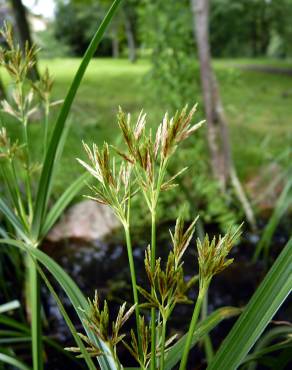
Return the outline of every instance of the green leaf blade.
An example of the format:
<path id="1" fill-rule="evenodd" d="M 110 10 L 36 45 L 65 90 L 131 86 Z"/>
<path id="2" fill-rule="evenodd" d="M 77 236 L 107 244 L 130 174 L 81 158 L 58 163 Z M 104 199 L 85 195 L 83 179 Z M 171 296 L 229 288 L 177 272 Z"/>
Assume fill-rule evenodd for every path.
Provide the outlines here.
<path id="1" fill-rule="evenodd" d="M 24 370 L 31 370 L 31 368 L 27 366 L 22 362 L 16 358 L 3 353 L 0 353 L 0 362 L 2 362 L 9 365 L 16 367 L 17 369 Z"/>
<path id="2" fill-rule="evenodd" d="M 88 312 L 89 305 L 87 300 L 84 296 L 79 288 L 69 275 L 50 257 L 40 250 L 36 248 L 26 245 L 24 243 L 11 239 L 0 239 L 0 243 L 13 246 L 27 252 L 49 271 L 53 276 L 65 292 L 70 300 L 83 325 L 85 317 L 84 311 Z M 99 364 L 102 370 L 118 370 L 118 367 L 110 355 L 104 355 L 98 357 Z M 108 346 L 103 342 L 85 325 L 83 326 L 89 338 L 96 343 L 103 353 L 109 354 Z"/>
<path id="3" fill-rule="evenodd" d="M 225 319 L 233 317 L 240 314 L 242 311 L 241 309 L 233 307 L 224 307 L 217 310 L 211 314 L 204 320 L 200 322 L 197 326 L 197 328 L 194 333 L 192 341 L 192 347 L 201 339 L 222 321 Z M 165 370 L 169 370 L 173 369 L 176 364 L 180 361 L 182 355 L 186 340 L 187 335 L 184 335 L 181 339 L 168 350 L 165 359 Z"/>
<path id="4" fill-rule="evenodd" d="M 33 234 L 35 239 L 38 239 L 41 227 L 41 225 L 45 215 L 51 184 L 52 175 L 58 148 L 60 144 L 64 130 L 66 121 L 76 94 L 81 82 L 89 63 L 95 52 L 103 36 L 106 29 L 117 9 L 121 1 L 122 0 L 114 0 L 109 10 L 95 34 L 90 44 L 85 53 L 81 63 L 70 87 L 59 114 L 52 136 L 46 156 L 38 187 L 37 196 L 34 209 L 34 215 L 32 227 Z"/>
<path id="5" fill-rule="evenodd" d="M 290 239 L 261 284 L 250 300 L 244 311 L 233 327 L 231 331 L 220 347 L 213 360 L 207 369 L 210 370 L 222 370 L 227 369 L 232 370 L 238 368 L 250 350 L 291 291 L 292 287 L 292 239 Z"/>

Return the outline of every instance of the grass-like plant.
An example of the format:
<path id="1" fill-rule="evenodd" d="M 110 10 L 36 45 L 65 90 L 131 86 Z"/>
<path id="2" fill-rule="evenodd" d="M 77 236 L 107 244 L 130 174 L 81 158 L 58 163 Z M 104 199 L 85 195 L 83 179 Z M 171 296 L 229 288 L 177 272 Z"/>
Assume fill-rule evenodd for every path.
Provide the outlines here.
<path id="1" fill-rule="evenodd" d="M 52 82 L 46 71 L 38 84 L 32 84 L 28 77 L 36 51 L 35 47 L 27 48 L 24 55 L 13 41 L 10 28 L 6 27 L 3 34 L 7 41 L 7 48 L 1 50 L 1 65 L 6 68 L 13 80 L 15 89 L 11 101 L 3 101 L 3 109 L 18 120 L 22 128 L 23 136 L 19 142 L 12 142 L 4 127 L 1 131 L 1 166 L 6 187 L 6 194 L 0 201 L 0 210 L 14 229 L 13 235 L 0 240 L 1 244 L 15 247 L 24 252 L 27 259 L 30 291 L 32 355 L 34 370 L 43 370 L 43 356 L 41 326 L 41 308 L 39 292 L 39 275 L 44 280 L 55 299 L 76 343 L 76 347 L 68 348 L 83 357 L 89 369 L 95 369 L 96 365 L 92 357 L 96 357 L 102 370 L 122 369 L 117 348 L 122 342 L 136 360 L 139 369 L 153 369 L 169 370 L 180 363 L 180 370 L 186 370 L 190 349 L 222 320 L 240 313 L 241 309 L 229 307 L 220 309 L 198 322 L 202 304 L 212 278 L 233 263 L 228 255 L 239 234 L 238 230 L 228 232 L 225 236 L 209 240 L 208 236 L 196 242 L 198 257 L 198 262 L 194 261 L 194 276 L 187 281 L 184 276 L 183 265 L 184 252 L 190 246 L 196 223 L 196 219 L 186 229 L 181 215 L 177 220 L 175 230 L 171 235 L 172 248 L 165 262 L 157 257 L 157 207 L 161 193 L 176 187 L 175 180 L 185 169 L 169 178 L 168 166 L 182 142 L 197 130 L 203 123 L 192 124 L 195 106 L 189 111 L 185 108 L 173 117 L 165 115 L 155 134 L 146 127 L 146 117 L 142 112 L 133 126 L 130 117 L 120 109 L 117 120 L 124 140 L 124 148 L 114 148 L 105 143 L 103 147 L 83 145 L 90 162 L 79 160 L 89 174 L 83 175 L 73 183 L 49 210 L 48 203 L 57 159 L 61 152 L 65 123 L 80 82 L 102 36 L 121 0 L 115 0 L 87 50 L 62 106 L 51 136 L 48 129 L 50 101 Z M 122 305 L 115 319 L 111 321 L 107 301 L 102 306 L 97 295 L 92 301 L 86 299 L 78 287 L 63 269 L 39 248 L 42 240 L 74 196 L 79 192 L 85 180 L 90 174 L 95 179 L 90 196 L 98 202 L 111 207 L 124 228 L 133 292 L 133 301 Z M 208 367 L 212 369 L 235 369 L 243 362 L 249 351 L 289 293 L 292 285 L 291 240 L 282 252 Z M 138 191 L 144 196 L 145 208 L 151 214 L 151 228 L 149 246 L 145 252 L 145 267 L 149 284 L 137 287 L 135 265 L 131 240 L 131 199 Z M 188 290 L 198 282 L 198 293 L 188 331 L 180 339 L 177 335 L 167 338 L 167 324 L 177 304 L 193 304 L 189 299 Z M 36 109 L 34 96 L 38 96 L 38 102 L 44 112 L 43 159 L 41 165 L 35 165 L 31 157 L 29 137 L 29 120 Z M 46 275 L 46 269 L 50 272 L 67 294 L 85 330 L 79 335 Z M 26 369 L 27 365 L 7 354 L 0 354 L 0 361 Z M 129 339 L 123 331 L 124 324 L 135 311 L 136 325 L 131 331 Z M 32 174 L 40 170 L 39 180 L 35 189 L 32 179 Z"/>
<path id="2" fill-rule="evenodd" d="M 37 49 L 34 45 L 30 47 L 27 45 L 24 52 L 14 43 L 12 29 L 6 24 L 1 34 L 7 44 L 0 51 L 0 63 L 7 71 L 13 82 L 12 100 L 2 102 L 3 111 L 17 119 L 22 129 L 22 139 L 12 143 L 8 136 L 5 127 L 1 129 L 1 162 L 2 175 L 5 182 L 7 194 L 6 200 L 0 198 L 0 209 L 14 230 L 14 240 L 22 243 L 28 248 L 37 249 L 46 234 L 59 217 L 70 201 L 83 185 L 84 176 L 71 185 L 50 210 L 48 210 L 48 202 L 52 186 L 53 176 L 57 163 L 57 158 L 62 150 L 65 123 L 76 92 L 87 67 L 105 31 L 121 0 L 115 0 L 93 38 L 91 43 L 87 50 L 66 97 L 61 109 L 51 137 L 49 137 L 48 125 L 51 102 L 50 97 L 52 82 L 47 70 L 36 84 L 29 79 L 30 72 L 34 65 L 36 58 Z M 27 299 L 30 308 L 33 364 L 34 370 L 43 370 L 43 356 L 41 326 L 41 312 L 39 280 L 36 263 L 28 252 L 27 257 L 27 265 L 28 289 Z M 43 144 L 44 150 L 42 164 L 35 163 L 31 157 L 31 144 L 29 140 L 29 123 L 32 115 L 40 106 L 44 113 Z M 40 171 L 39 180 L 35 188 L 32 178 L 38 177 L 36 171 Z M 24 177 L 24 191 L 21 184 Z M 91 368 L 95 368 L 92 363 Z"/>
<path id="3" fill-rule="evenodd" d="M 183 169 L 169 179 L 167 169 L 169 164 L 180 144 L 199 128 L 203 123 L 191 124 L 196 109 L 195 105 L 189 112 L 186 107 L 173 117 L 165 115 L 155 134 L 146 129 L 146 115 L 141 112 L 135 125 L 132 124 L 130 115 L 126 115 L 120 108 L 117 119 L 124 141 L 125 149 L 111 148 L 114 153 L 112 161 L 109 146 L 106 142 L 100 150 L 94 143 L 91 150 L 87 144 L 83 144 L 90 163 L 78 160 L 96 180 L 97 185 L 89 187 L 92 193 L 91 198 L 112 208 L 114 212 L 124 227 L 132 282 L 134 306 L 136 313 L 136 322 L 137 332 L 131 331 L 131 344 L 124 343 L 128 349 L 143 369 L 150 367 L 164 369 L 165 354 L 176 337 L 166 338 L 167 323 L 177 303 L 190 303 L 187 294 L 189 289 L 195 281 L 199 280 L 199 292 L 187 338 L 180 368 L 185 370 L 192 340 L 203 299 L 213 276 L 227 267 L 233 261 L 227 257 L 238 235 L 238 230 L 234 233 L 229 233 L 222 238 L 214 239 L 210 242 L 207 236 L 202 243 L 198 239 L 197 244 L 200 265 L 198 280 L 195 276 L 189 281 L 185 281 L 183 270 L 183 256 L 192 238 L 195 228 L 196 218 L 185 231 L 182 217 L 178 217 L 175 230 L 171 236 L 173 247 L 163 269 L 161 260 L 156 258 L 156 211 L 160 193 L 176 187 L 175 180 L 187 168 Z M 145 253 L 145 267 L 150 287 L 150 293 L 143 287 L 137 287 L 135 270 L 130 235 L 130 200 L 138 191 L 142 192 L 147 207 L 151 215 L 151 237 L 150 244 Z M 151 320 L 148 328 L 145 316 L 140 316 L 139 306 L 144 309 L 149 308 L 151 312 Z M 140 305 L 137 290 L 141 293 L 146 302 Z M 116 344 L 112 345 L 112 352 L 116 353 Z"/>

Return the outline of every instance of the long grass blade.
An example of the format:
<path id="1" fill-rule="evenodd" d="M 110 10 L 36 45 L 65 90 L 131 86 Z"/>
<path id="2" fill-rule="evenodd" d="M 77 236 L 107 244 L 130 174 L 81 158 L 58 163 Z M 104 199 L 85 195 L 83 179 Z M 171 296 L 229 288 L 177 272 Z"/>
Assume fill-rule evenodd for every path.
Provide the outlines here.
<path id="1" fill-rule="evenodd" d="M 268 346 L 252 354 L 247 356 L 243 362 L 244 363 L 245 363 L 258 360 L 268 354 L 282 350 L 290 349 L 290 352 L 292 348 L 292 344 L 291 339 L 290 341 L 286 341 L 281 343 L 273 344 L 275 345 Z"/>
<path id="2" fill-rule="evenodd" d="M 18 219 L 10 208 L 5 202 L 3 199 L 0 199 L 0 210 L 3 214 L 8 220 L 15 229 L 19 236 L 25 240 L 27 240 L 26 234 L 22 224 L 20 223 Z"/>
<path id="3" fill-rule="evenodd" d="M 254 294 L 243 312 L 222 344 L 215 356 L 212 362 L 207 369 L 210 370 L 223 370 L 227 369 L 232 370 L 238 368 L 250 350 L 262 333 L 291 291 L 292 287 L 292 239 L 290 239 L 261 284 Z"/>
<path id="4" fill-rule="evenodd" d="M 10 317 L 9 317 L 6 315 L 1 314 L 0 317 L 0 324 L 1 324 L 10 328 L 17 329 L 17 330 L 27 334 L 31 332 L 30 331 L 29 328 L 25 325 L 16 320 L 15 320 Z"/>
<path id="5" fill-rule="evenodd" d="M 16 320 L 11 318 L 6 315 L 1 314 L 0 317 L 0 324 L 1 324 L 5 327 L 12 329 L 16 329 L 17 331 L 14 330 L 13 332 L 17 334 L 15 335 L 21 336 L 25 338 L 29 337 L 29 341 L 31 341 L 30 332 L 30 328 L 26 325 Z M 69 352 L 64 350 L 62 346 L 52 339 L 46 336 L 43 336 L 43 341 L 53 348 L 62 353 L 73 361 L 77 363 L 82 367 L 82 366 L 78 359 L 70 353 Z M 0 336 L 3 332 L 3 330 L 1 329 Z M 9 331 L 11 332 L 13 331 L 12 330 Z"/>
<path id="6" fill-rule="evenodd" d="M 32 345 L 33 367 L 34 370 L 42 370 L 44 366 L 43 363 L 43 355 L 42 332 L 41 305 L 40 298 L 40 281 L 36 266 L 32 258 L 27 254 L 27 267 L 28 279 L 29 283 L 28 288 L 29 290 L 27 298 L 29 298 L 29 304 L 31 316 L 31 335 Z"/>
<path id="7" fill-rule="evenodd" d="M 40 267 L 37 265 L 39 273 L 50 291 L 54 298 L 62 315 L 76 342 L 85 361 L 87 365 L 90 370 L 95 370 L 95 366 L 84 345 L 75 328 L 64 307 L 61 301 L 55 291 L 53 287 Z"/>
<path id="8" fill-rule="evenodd" d="M 119 5 L 122 0 L 114 0 L 112 5 L 95 34 L 84 56 L 67 94 L 58 117 L 52 136 L 46 156 L 38 187 L 37 197 L 35 203 L 33 223 L 32 229 L 35 239 L 37 239 L 39 235 L 42 222 L 46 211 L 47 203 L 49 196 L 49 192 L 51 185 L 52 174 L 56 156 L 61 140 L 67 118 L 69 113 L 75 96 L 88 65 L 96 50 L 103 36 L 106 29 Z"/>
<path id="9" fill-rule="evenodd" d="M 23 336 L 23 333 L 21 333 L 6 331 L 1 330 L 0 335 L 0 344 L 3 345 L 3 344 L 7 345 L 19 343 L 30 343 L 31 341 L 31 337 L 29 336 Z"/>
<path id="10" fill-rule="evenodd" d="M 257 362 L 252 360 L 259 358 L 265 354 L 277 350 L 286 348 L 287 345 L 292 347 L 292 327 L 288 325 L 279 326 L 274 328 L 270 330 L 264 335 L 260 339 L 257 343 L 252 353 L 245 357 L 243 363 L 251 362 L 246 370 L 256 370 L 257 366 Z M 276 340 L 278 343 L 274 344 Z"/>
<path id="11" fill-rule="evenodd" d="M 204 320 L 200 322 L 197 326 L 197 328 L 194 333 L 192 341 L 192 347 L 223 320 L 239 315 L 243 311 L 237 308 L 231 307 L 224 307 L 217 310 L 211 314 Z M 165 359 L 165 370 L 169 370 L 173 369 L 176 364 L 180 361 L 184 348 L 187 335 L 184 335 L 180 340 L 167 351 Z"/>
<path id="12" fill-rule="evenodd" d="M 16 358 L 3 353 L 0 353 L 0 362 L 2 362 L 6 364 L 11 365 L 17 368 L 17 369 L 24 370 L 31 370 L 31 368 L 30 368 L 22 362 Z"/>
<path id="13" fill-rule="evenodd" d="M 115 363 L 113 359 L 109 354 L 109 350 L 106 344 L 97 337 L 84 323 L 85 316 L 84 312 L 88 312 L 89 306 L 88 302 L 78 287 L 68 274 L 51 258 L 39 249 L 31 247 L 21 242 L 11 239 L 0 239 L 0 243 L 17 247 L 18 248 L 29 253 L 33 257 L 50 272 L 65 292 L 67 295 L 81 321 L 88 336 L 101 350 L 105 355 L 98 357 L 99 364 L 102 370 L 117 370 L 120 365 Z"/>

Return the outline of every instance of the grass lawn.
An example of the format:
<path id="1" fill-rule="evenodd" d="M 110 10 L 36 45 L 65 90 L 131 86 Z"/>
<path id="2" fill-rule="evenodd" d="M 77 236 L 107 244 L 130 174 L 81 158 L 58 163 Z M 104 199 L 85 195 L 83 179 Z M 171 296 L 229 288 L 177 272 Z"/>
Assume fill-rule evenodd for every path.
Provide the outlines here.
<path id="1" fill-rule="evenodd" d="M 253 175 L 261 165 L 268 162 L 287 148 L 292 139 L 291 131 L 292 123 L 292 76 L 259 72 L 255 71 L 242 70 L 237 66 L 251 64 L 252 60 L 221 60 L 214 62 L 229 123 L 234 158 L 241 177 L 244 180 Z M 83 155 L 81 140 L 100 143 L 107 139 L 112 143 L 118 141 L 118 131 L 115 117 L 119 104 L 125 110 L 131 112 L 135 116 L 143 108 L 148 114 L 148 119 L 156 125 L 167 107 L 162 106 L 158 100 L 154 101 L 144 87 L 150 65 L 147 61 L 143 60 L 131 65 L 127 60 L 97 59 L 92 61 L 76 98 L 70 118 L 71 129 L 69 133 L 55 188 L 56 193 L 72 181 L 81 170 L 75 158 Z M 79 65 L 80 59 L 65 59 L 41 60 L 41 68 L 47 65 L 55 79 L 54 98 L 59 99 L 64 97 L 74 74 Z M 37 143 L 40 130 L 38 124 L 31 124 L 31 141 Z M 286 67 L 291 65 L 286 62 L 277 62 L 276 67 Z M 257 65 L 274 65 L 263 60 L 257 61 Z M 194 102 L 202 99 L 198 96 L 194 96 Z M 52 116 L 52 122 L 56 116 L 56 112 Z M 194 85 L 194 91 L 199 90 Z M 36 144 L 35 149 L 39 149 Z"/>

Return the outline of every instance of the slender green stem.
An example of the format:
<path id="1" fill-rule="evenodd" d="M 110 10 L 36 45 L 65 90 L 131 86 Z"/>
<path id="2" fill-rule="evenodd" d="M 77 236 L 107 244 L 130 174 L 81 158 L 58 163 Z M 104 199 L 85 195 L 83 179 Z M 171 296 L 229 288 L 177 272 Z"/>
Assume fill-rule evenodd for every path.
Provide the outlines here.
<path id="1" fill-rule="evenodd" d="M 29 256 L 28 262 L 28 266 L 30 297 L 31 324 L 32 351 L 33 365 L 33 370 L 43 370 L 43 348 L 42 344 L 41 321 L 41 313 L 40 290 L 40 284 L 38 272 L 34 260 Z"/>
<path id="2" fill-rule="evenodd" d="M 156 251 L 156 212 L 154 211 L 152 212 L 151 229 L 151 268 L 154 272 L 155 267 Z"/>
<path id="3" fill-rule="evenodd" d="M 47 150 L 48 142 L 48 134 L 49 116 L 49 102 L 46 101 L 45 104 L 45 112 L 44 129 L 44 158 L 45 160 Z"/>
<path id="4" fill-rule="evenodd" d="M 18 180 L 16 171 L 15 167 L 14 162 L 12 159 L 10 162 L 13 177 L 13 181 L 15 185 L 15 189 L 17 197 L 19 210 L 20 216 L 26 227 L 28 227 L 25 211 L 21 196 L 18 185 Z"/>
<path id="5" fill-rule="evenodd" d="M 187 363 L 190 349 L 191 349 L 191 345 L 193 336 L 198 318 L 200 313 L 202 303 L 207 289 L 206 285 L 203 285 L 199 292 L 199 295 L 197 299 L 193 313 L 191 322 L 189 328 L 187 337 L 186 342 L 184 348 L 183 354 L 180 365 L 179 370 L 185 370 L 186 368 Z"/>
<path id="6" fill-rule="evenodd" d="M 130 233 L 129 226 L 124 225 L 124 230 L 126 238 L 127 250 L 130 270 L 132 287 L 135 306 L 135 312 L 136 322 L 137 332 L 138 338 L 139 350 L 140 356 L 142 353 L 142 348 L 141 337 L 139 327 L 139 304 L 137 286 L 135 268 L 134 264 L 132 246 Z"/>
<path id="7" fill-rule="evenodd" d="M 24 142 L 26 146 L 26 179 L 25 179 L 27 195 L 28 207 L 30 219 L 32 220 L 33 212 L 33 206 L 31 190 L 31 186 L 30 169 L 30 159 L 29 146 L 29 142 L 27 128 L 27 121 L 28 120 L 24 119 L 23 124 L 23 128 Z"/>
<path id="8" fill-rule="evenodd" d="M 155 370 L 156 368 L 156 312 L 155 308 L 151 308 L 151 370 Z M 152 210 L 151 231 L 151 269 L 153 273 L 155 268 L 156 250 L 156 214 L 155 210 Z M 151 292 L 153 294 L 154 294 L 153 289 L 152 287 Z"/>
<path id="9" fill-rule="evenodd" d="M 166 330 L 166 323 L 167 323 L 165 319 L 163 319 L 162 324 L 161 344 L 161 351 L 160 366 L 160 370 L 164 370 L 164 356 L 165 348 Z"/>
<path id="10" fill-rule="evenodd" d="M 209 335 L 207 334 L 206 334 L 203 339 L 205 352 L 207 361 L 208 365 L 209 364 L 213 358 L 214 354 L 212 343 Z M 207 290 L 203 300 L 201 314 L 201 319 L 202 321 L 206 319 L 207 317 L 208 311 L 207 313 L 208 305 L 208 290 Z"/>
<path id="11" fill-rule="evenodd" d="M 28 207 L 30 219 L 32 220 L 33 214 L 32 196 L 31 191 L 30 167 L 30 163 L 29 142 L 28 131 L 27 126 L 28 122 L 28 118 L 25 111 L 25 106 L 24 108 L 25 103 L 23 97 L 23 82 L 19 81 L 17 84 L 17 86 L 19 97 L 19 105 L 21 116 L 20 120 L 22 124 L 23 137 L 24 145 L 25 143 L 26 165 L 26 176 L 25 180 L 27 195 Z"/>
<path id="12" fill-rule="evenodd" d="M 87 365 L 89 370 L 94 370 L 95 366 L 90 356 L 87 352 L 87 351 L 74 326 L 61 301 L 53 287 L 47 278 L 45 274 L 39 265 L 36 262 L 36 268 L 39 274 L 42 278 L 53 296 L 62 315 L 71 332 L 71 333 L 80 349 L 80 350 Z"/>

